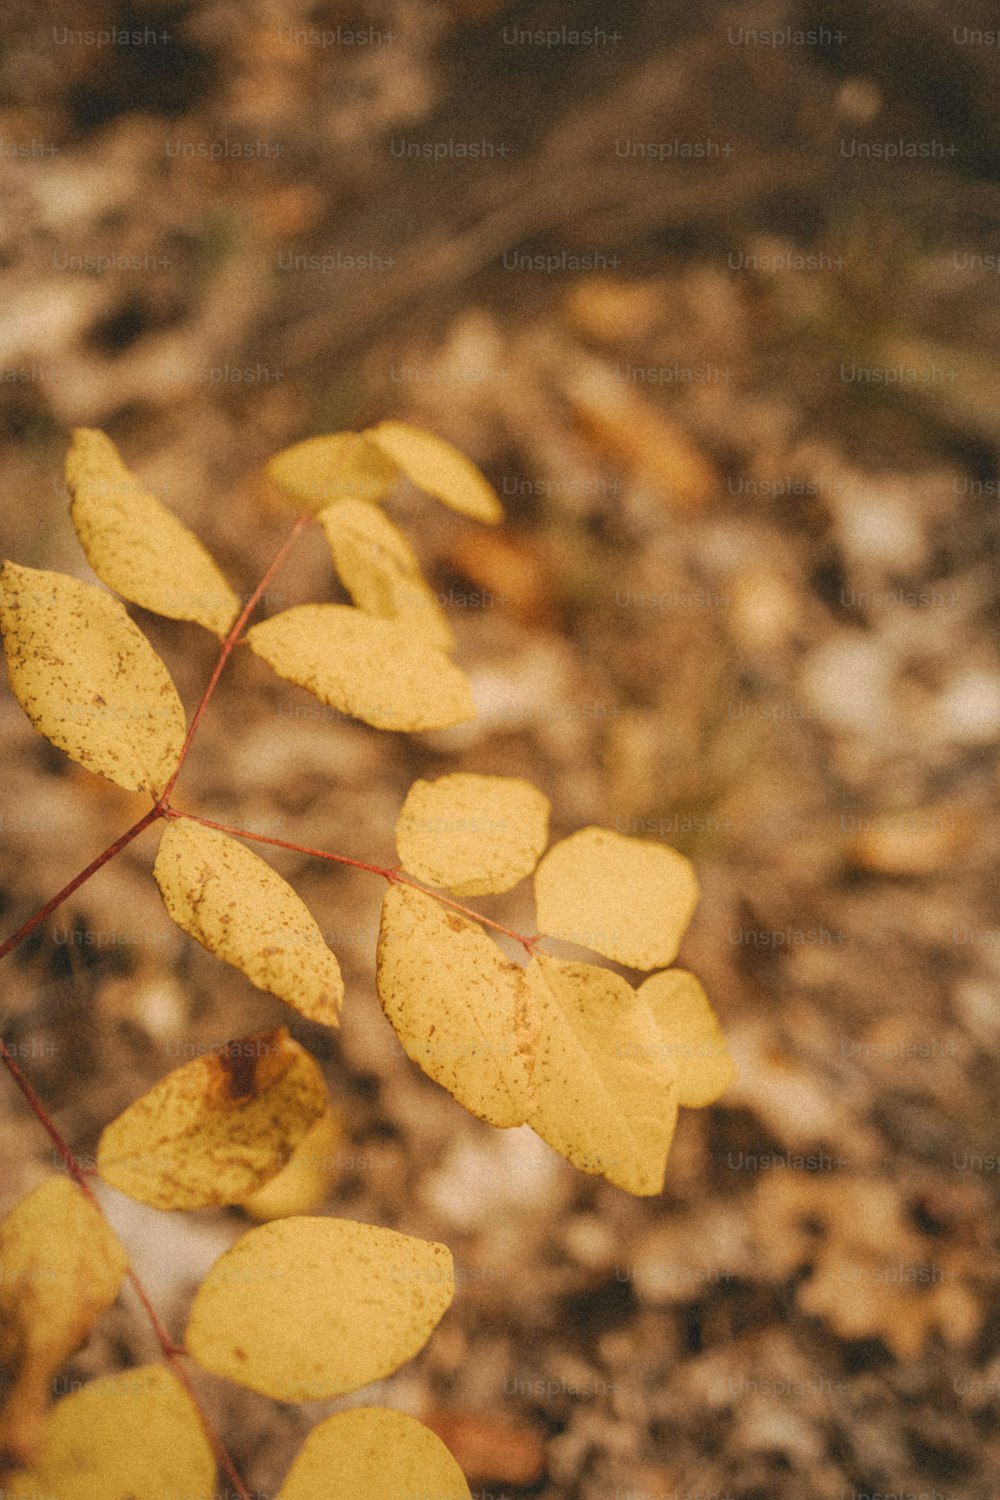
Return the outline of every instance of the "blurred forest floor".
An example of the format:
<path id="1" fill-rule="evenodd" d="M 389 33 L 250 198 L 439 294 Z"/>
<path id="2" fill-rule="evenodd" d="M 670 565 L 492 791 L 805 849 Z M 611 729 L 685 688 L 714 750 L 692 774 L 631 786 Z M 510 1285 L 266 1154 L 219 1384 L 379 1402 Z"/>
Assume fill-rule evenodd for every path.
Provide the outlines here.
<path id="1" fill-rule="evenodd" d="M 399 1405 L 439 1427 L 481 1496 L 557 1500 L 842 1500 L 881 1492 L 979 1500 L 1000 1489 L 997 1048 L 1000 665 L 995 644 L 1000 357 L 998 48 L 976 41 L 991 7 L 920 0 L 757 6 L 374 0 L 370 9 L 256 1 L 63 6 L 10 2 L 0 75 L 2 555 L 90 577 L 68 523 L 61 465 L 72 426 L 102 426 L 149 485 L 202 535 L 241 592 L 249 594 L 292 518 L 260 477 L 263 460 L 295 439 L 399 416 L 443 433 L 479 461 L 505 500 L 508 524 L 487 533 L 408 491 L 391 503 L 450 613 L 481 712 L 474 726 L 402 739 L 344 722 L 249 659 L 227 672 L 184 778 L 185 806 L 274 835 L 393 864 L 393 821 L 412 778 L 459 769 L 528 776 L 553 799 L 555 836 L 590 822 L 667 842 L 695 859 L 703 898 L 680 955 L 713 997 L 740 1074 L 713 1109 L 682 1113 L 662 1198 L 641 1201 L 573 1171 L 526 1130 L 500 1133 L 478 1123 L 403 1058 L 373 995 L 380 883 L 361 873 L 276 858 L 317 915 L 349 979 L 344 1029 L 331 1039 L 184 939 L 162 911 L 143 841 L 106 868 L 5 966 L 3 1030 L 75 1148 L 91 1157 L 102 1125 L 193 1048 L 282 1023 L 321 1057 L 344 1114 L 343 1156 L 327 1209 L 446 1242 L 457 1258 L 457 1300 L 422 1356 L 364 1399 Z M 50 749 L 6 692 L 1 698 L 0 903 L 11 931 L 143 808 Z M 106 1194 L 140 1271 L 178 1332 L 195 1280 L 247 1223 L 236 1211 L 168 1219 Z M 203 1383 L 252 1485 L 272 1495 L 305 1431 L 334 1405 L 277 1406 Z M 37 1124 L 7 1087 L 0 1090 L 3 1209 L 55 1167 Z M 156 1354 L 139 1313 L 118 1307 L 71 1365 L 63 1385 Z M 192 705 L 215 659 L 207 637 L 136 611 Z M 335 596 L 325 549 L 313 538 L 283 575 L 267 606 Z M 138 48 L 72 38 L 106 26 L 155 29 Z M 483 908 L 532 931 L 529 897 L 521 889 Z M 522 32 L 596 28 L 591 45 L 525 40 Z"/>

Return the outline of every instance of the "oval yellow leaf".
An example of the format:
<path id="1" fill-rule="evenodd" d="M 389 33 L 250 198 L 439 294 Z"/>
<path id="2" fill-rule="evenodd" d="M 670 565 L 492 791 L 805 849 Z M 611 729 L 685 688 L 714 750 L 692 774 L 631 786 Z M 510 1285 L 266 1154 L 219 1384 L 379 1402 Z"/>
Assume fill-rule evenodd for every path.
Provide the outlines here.
<path id="1" fill-rule="evenodd" d="M 202 542 L 149 492 L 124 464 L 114 444 L 99 429 L 76 429 L 66 461 L 66 478 L 71 497 L 71 519 L 89 563 L 100 579 L 123 598 L 168 618 L 195 621 L 223 638 L 239 613 L 240 602 Z"/>
<path id="2" fill-rule="evenodd" d="M 240 1200 L 240 1205 L 251 1217 L 263 1221 L 295 1215 L 313 1214 L 322 1206 L 340 1165 L 337 1148 L 341 1135 L 340 1121 L 330 1106 L 300 1141 L 281 1170 L 260 1188 L 248 1197 Z"/>
<path id="3" fill-rule="evenodd" d="M 0 1410 L 0 1451 L 32 1463 L 40 1437 L 44 1414 L 50 1400 L 52 1378 L 65 1360 L 85 1339 L 103 1312 L 115 1302 L 127 1263 L 124 1250 L 103 1217 L 75 1183 L 64 1177 L 51 1177 L 20 1201 L 0 1223 L 0 1367 L 10 1372 L 12 1378 Z"/>
<path id="4" fill-rule="evenodd" d="M 421 573 L 419 562 L 406 538 L 375 505 L 359 500 L 347 500 L 325 508 L 318 517 L 329 543 L 337 573 L 356 606 L 379 617 L 403 621 L 431 645 L 450 651 L 454 640 L 448 621 Z"/>
<path id="5" fill-rule="evenodd" d="M 252 649 L 282 677 L 298 684 L 330 706 L 380 729 L 412 732 L 451 726 L 476 717 L 467 677 L 444 653 L 429 644 L 403 621 L 381 619 L 348 605 L 298 605 L 252 628 L 245 637 Z"/>
<path id="6" fill-rule="evenodd" d="M 310 438 L 293 445 L 273 457 L 266 466 L 266 474 L 276 486 L 315 514 L 335 501 L 350 499 L 374 501 L 384 499 L 399 477 L 400 469 L 382 450 L 361 433 L 343 432 Z"/>
<path id="7" fill-rule="evenodd" d="M 180 755 L 186 731 L 184 711 L 166 667 L 120 603 L 103 589 L 57 572 L 27 568 L 6 561 L 0 576 L 0 620 L 11 688 L 36 730 L 82 765 L 126 789 L 158 792 L 166 783 Z"/>
<path id="8" fill-rule="evenodd" d="M 534 1074 L 538 1103 L 528 1122 L 538 1134 L 582 1171 L 599 1175 L 636 1196 L 660 1193 L 678 1109 L 674 1065 L 664 1055 L 650 1006 L 620 977 L 608 969 L 536 955 L 525 972 L 539 1013 L 540 1030 Z"/>
<path id="9" fill-rule="evenodd" d="M 310 1020 L 337 1026 L 344 992 L 340 968 L 313 917 L 293 889 L 269 865 L 228 835 L 186 819 L 171 821 L 162 837 L 153 872 L 170 917 L 187 933 L 226 962 L 241 970 L 258 987 L 274 994 Z"/>
<path id="10" fill-rule="evenodd" d="M 194 1405 L 174 1375 L 162 1365 L 148 1365 L 96 1379 L 58 1402 L 46 1424 L 38 1457 L 31 1471 L 14 1476 L 3 1492 L 9 1500 L 168 1500 L 214 1500 L 216 1468 L 211 1448 Z"/>
<path id="11" fill-rule="evenodd" d="M 281 1029 L 238 1039 L 173 1071 L 105 1128 L 98 1145 L 97 1170 L 107 1184 L 152 1207 L 167 1210 L 236 1203 L 274 1178 L 327 1107 L 327 1091 L 321 1070 L 310 1054 Z"/>
<path id="12" fill-rule="evenodd" d="M 672 963 L 698 900 L 698 885 L 690 860 L 668 847 L 592 826 L 579 830 L 554 845 L 542 859 L 534 876 L 539 929 L 548 935 L 585 946 L 624 965 L 645 971 Z"/>
<path id="13" fill-rule="evenodd" d="M 659 1048 L 662 1055 L 674 1064 L 677 1074 L 677 1102 L 683 1106 L 700 1107 L 714 1102 L 735 1078 L 735 1071 L 721 1029 L 703 989 L 696 977 L 682 969 L 671 969 L 651 976 L 638 987 L 638 994 L 652 1012 L 660 1039 Z"/>
<path id="14" fill-rule="evenodd" d="M 363 1407 L 333 1415 L 317 1425 L 307 1437 L 281 1487 L 276 1500 L 372 1500 L 472 1500 L 463 1472 L 443 1442 L 419 1421 L 400 1412 L 383 1408 Z"/>
<path id="15" fill-rule="evenodd" d="M 505 891 L 532 873 L 548 841 L 549 801 L 539 790 L 523 779 L 455 773 L 430 782 L 419 780 L 412 784 L 396 824 L 396 845 L 403 868 L 428 884 L 442 886 L 463 897 Z"/>
<path id="16" fill-rule="evenodd" d="M 479 925 L 412 887 L 399 882 L 386 889 L 376 958 L 376 984 L 381 1003 L 408 1056 L 473 1114 L 493 1125 L 507 1128 L 525 1123 L 533 1107 L 532 1068 L 537 1026 L 533 1003 L 521 968 L 507 959 Z"/>
<path id="17" fill-rule="evenodd" d="M 285 1401 L 311 1401 L 348 1393 L 387 1376 L 420 1350 L 452 1300 L 454 1289 L 452 1258 L 445 1246 L 366 1224 L 329 1218 L 293 1217 L 274 1221 L 249 1231 L 214 1264 L 196 1292 L 186 1334 L 186 1348 L 204 1368 L 263 1394 Z"/>
<path id="18" fill-rule="evenodd" d="M 434 434 L 400 421 L 387 420 L 366 431 L 365 435 L 396 463 L 414 484 L 453 509 L 483 522 L 495 523 L 503 519 L 503 510 L 497 494 L 476 466 L 450 443 Z"/>

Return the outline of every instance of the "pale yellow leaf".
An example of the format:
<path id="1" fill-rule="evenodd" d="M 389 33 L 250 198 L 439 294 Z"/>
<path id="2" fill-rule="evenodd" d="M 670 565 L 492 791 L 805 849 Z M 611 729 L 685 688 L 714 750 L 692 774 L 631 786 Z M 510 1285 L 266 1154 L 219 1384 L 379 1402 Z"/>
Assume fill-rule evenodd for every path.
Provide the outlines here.
<path id="1" fill-rule="evenodd" d="M 203 544 L 186 526 L 157 500 L 125 466 L 114 444 L 99 429 L 76 429 L 66 463 L 66 478 L 71 497 L 71 519 L 89 563 L 100 579 L 123 598 L 169 618 L 196 621 L 223 638 L 239 613 L 240 602 Z"/>
<path id="2" fill-rule="evenodd" d="M 341 1136 L 341 1120 L 329 1105 L 325 1112 L 300 1141 L 279 1173 L 248 1197 L 240 1200 L 240 1205 L 251 1217 L 263 1221 L 295 1215 L 313 1214 L 321 1207 L 336 1176 L 341 1161 L 337 1149 Z"/>
<path id="3" fill-rule="evenodd" d="M 606 969 L 537 955 L 525 971 L 539 1010 L 540 1030 L 534 1074 L 538 1103 L 527 1123 L 548 1143 L 582 1171 L 603 1175 L 608 1181 L 636 1195 L 654 1195 L 662 1190 L 666 1161 L 676 1121 L 677 1099 L 674 1062 L 664 1056 L 654 1017 L 647 1003 L 619 976 Z"/>
<path id="4" fill-rule="evenodd" d="M 650 1006 L 660 1039 L 658 1046 L 659 1054 L 675 1065 L 677 1072 L 677 1102 L 682 1106 L 698 1107 L 713 1103 L 733 1081 L 735 1072 L 721 1029 L 703 989 L 696 977 L 682 969 L 671 969 L 650 976 L 638 987 L 638 996 Z"/>
<path id="5" fill-rule="evenodd" d="M 587 947 L 624 965 L 645 971 L 672 963 L 698 900 L 698 886 L 690 860 L 668 847 L 596 827 L 586 827 L 555 844 L 542 859 L 534 876 L 539 929 L 549 935 Z"/>
<path id="6" fill-rule="evenodd" d="M 213 1265 L 196 1292 L 186 1334 L 186 1347 L 204 1368 L 256 1391 L 283 1401 L 312 1401 L 351 1392 L 388 1375 L 420 1350 L 454 1297 L 453 1261 L 446 1246 L 358 1222 L 328 1218 L 293 1217 L 276 1220 L 249 1231 Z"/>
<path id="7" fill-rule="evenodd" d="M 503 518 L 502 506 L 494 490 L 475 465 L 450 443 L 434 434 L 400 421 L 388 420 L 366 431 L 366 435 L 396 463 L 414 484 L 455 510 L 484 522 L 495 523 Z"/>
<path id="8" fill-rule="evenodd" d="M 166 668 L 119 601 L 104 590 L 57 572 L 27 568 L 6 561 L 0 576 L 0 618 L 11 688 L 36 730 L 82 765 L 127 789 L 157 792 L 165 785 L 179 758 L 186 731 L 184 711 Z"/>
<path id="9" fill-rule="evenodd" d="M 38 1458 L 30 1472 L 15 1475 L 3 1492 L 9 1500 L 214 1500 L 216 1468 L 212 1450 L 192 1401 L 174 1375 L 162 1365 L 148 1365 L 96 1379 L 58 1402 L 45 1426 Z"/>
<path id="10" fill-rule="evenodd" d="M 401 1412 L 377 1407 L 363 1407 L 335 1414 L 318 1424 L 308 1435 L 278 1493 L 277 1500 L 404 1500 L 471 1500 L 469 1488 L 459 1466 L 443 1442 L 423 1424 Z"/>
<path id="11" fill-rule="evenodd" d="M 349 499 L 380 500 L 389 493 L 399 476 L 400 468 L 363 433 L 342 432 L 307 439 L 284 450 L 268 461 L 266 474 L 276 486 L 314 513 L 336 501 Z"/>
<path id="12" fill-rule="evenodd" d="M 245 636 L 251 648 L 281 676 L 302 686 L 328 705 L 380 729 L 414 731 L 446 727 L 475 718 L 475 709 L 466 675 L 442 652 L 429 644 L 403 621 L 381 619 L 348 605 L 298 605 L 252 628 Z"/>
<path id="13" fill-rule="evenodd" d="M 321 1069 L 309 1053 L 282 1028 L 233 1041 L 178 1068 L 105 1127 L 98 1146 L 97 1168 L 105 1183 L 157 1209 L 193 1209 L 211 1205 L 237 1203 L 280 1173 L 292 1151 L 327 1109 L 327 1092 Z"/>
<path id="14" fill-rule="evenodd" d="M 272 992 L 310 1020 L 337 1026 L 344 987 L 337 960 L 325 943 L 321 931 L 299 896 L 268 864 L 230 836 L 187 819 L 172 820 L 162 838 L 153 871 L 169 915 L 187 933 L 226 962 L 241 970 L 259 988 Z"/>
<path id="15" fill-rule="evenodd" d="M 337 573 L 356 606 L 368 613 L 404 622 L 430 644 L 446 651 L 454 645 L 450 626 L 433 593 L 422 576 L 419 563 L 407 539 L 374 504 L 359 500 L 346 500 L 327 507 L 318 516 L 329 543 Z"/>
<path id="16" fill-rule="evenodd" d="M 127 1262 L 124 1250 L 99 1212 L 76 1184 L 66 1177 L 51 1177 L 20 1201 L 0 1223 L 0 1367 L 10 1372 L 11 1380 L 0 1414 L 0 1449 L 25 1463 L 33 1461 L 51 1391 L 52 1378 L 65 1360 L 85 1339 L 103 1312 L 115 1302 Z"/>
<path id="17" fill-rule="evenodd" d="M 380 1001 L 408 1056 L 473 1114 L 496 1126 L 509 1127 L 524 1124 L 533 1106 L 532 1059 L 537 1030 L 534 1008 L 522 969 L 506 959 L 481 926 L 411 886 L 399 882 L 386 890 L 377 952 L 376 981 Z"/>
<path id="18" fill-rule="evenodd" d="M 518 778 L 455 773 L 430 782 L 419 780 L 412 784 L 396 824 L 396 845 L 404 869 L 431 885 L 442 886 L 463 897 L 505 891 L 532 873 L 547 842 L 550 803 L 536 787 Z"/>

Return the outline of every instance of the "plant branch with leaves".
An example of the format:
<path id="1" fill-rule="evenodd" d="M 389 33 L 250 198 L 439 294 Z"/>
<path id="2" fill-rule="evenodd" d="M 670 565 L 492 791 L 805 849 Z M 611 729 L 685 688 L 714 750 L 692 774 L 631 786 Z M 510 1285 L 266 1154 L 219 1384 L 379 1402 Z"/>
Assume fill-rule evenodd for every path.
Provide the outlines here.
<path id="1" fill-rule="evenodd" d="M 464 516 L 494 524 L 503 514 L 494 490 L 466 458 L 439 437 L 391 420 L 366 431 L 307 439 L 270 462 L 269 477 L 302 510 L 278 554 L 243 607 L 204 545 L 133 476 L 102 432 L 76 431 L 66 465 L 73 526 L 101 586 L 7 561 L 0 576 L 0 620 L 11 688 L 37 731 L 90 771 L 152 798 L 152 807 L 0 945 L 0 958 L 16 948 L 107 862 L 154 825 L 161 833 L 152 872 L 171 920 L 217 957 L 315 1023 L 336 1028 L 345 998 L 340 966 L 303 899 L 248 843 L 275 846 L 368 871 L 387 881 L 376 955 L 376 991 L 407 1056 L 475 1116 L 501 1129 L 528 1125 L 575 1166 L 639 1195 L 660 1193 L 679 1107 L 710 1104 L 730 1082 L 733 1069 L 710 1004 L 694 975 L 672 966 L 698 896 L 691 863 L 669 848 L 591 826 L 549 845 L 549 800 L 523 779 L 455 773 L 412 785 L 395 824 L 399 866 L 388 868 L 205 818 L 173 805 L 175 787 L 226 663 L 238 644 L 334 709 L 377 728 L 411 732 L 448 727 L 475 717 L 471 685 L 453 658 L 454 636 L 407 540 L 379 507 L 402 475 Z M 238 1204 L 259 1219 L 210 1270 L 195 1293 L 182 1348 L 174 1345 L 105 1219 L 91 1184 L 11 1050 L 0 1041 L 0 1059 L 57 1148 L 69 1175 L 47 1178 L 0 1222 L 0 1364 L 11 1377 L 0 1417 L 0 1454 L 17 1469 L 4 1484 L 10 1500 L 45 1494 L 64 1500 L 161 1500 L 165 1493 L 212 1500 L 219 1463 L 240 1500 L 249 1492 L 199 1404 L 184 1361 L 284 1402 L 346 1395 L 390 1374 L 421 1349 L 453 1298 L 455 1281 L 448 1248 L 383 1228 L 317 1215 L 327 1182 L 300 1169 L 330 1128 L 331 1107 L 323 1072 L 309 1052 L 280 1027 L 231 1041 L 171 1072 L 102 1131 L 95 1169 L 103 1183 L 163 1212 Z M 381 1499 L 407 1492 L 469 1500 L 468 1485 L 443 1442 L 411 1416 L 367 1406 L 320 1421 L 293 1462 L 276 1500 Z M 115 1299 L 128 1276 L 151 1320 L 166 1362 L 98 1379 L 49 1408 L 53 1376 Z M 120 601 L 178 620 L 194 621 L 220 638 L 219 658 L 189 723 L 166 666 Z M 320 526 L 351 604 L 308 603 L 247 623 L 302 530 Z M 477 913 L 466 900 L 509 890 L 533 876 L 539 933 L 525 935 Z M 649 976 L 636 986 L 604 964 L 562 960 L 541 948 L 551 937 Z M 511 961 L 489 932 L 519 944 L 526 963 Z"/>

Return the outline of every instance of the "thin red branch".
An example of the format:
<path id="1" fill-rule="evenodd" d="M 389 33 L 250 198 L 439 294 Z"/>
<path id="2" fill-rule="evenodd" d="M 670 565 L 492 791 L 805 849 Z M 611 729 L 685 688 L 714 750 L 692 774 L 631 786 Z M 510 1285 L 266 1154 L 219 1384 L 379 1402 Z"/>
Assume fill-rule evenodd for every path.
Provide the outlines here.
<path id="1" fill-rule="evenodd" d="M 246 622 L 277 572 L 284 563 L 295 541 L 301 532 L 313 519 L 309 513 L 303 513 L 299 517 L 222 643 L 219 657 L 193 717 L 177 763 L 158 800 L 159 807 L 165 807 L 185 761 L 202 718 L 228 659 L 239 640 Z"/>
<path id="2" fill-rule="evenodd" d="M 185 818 L 234 836 L 283 848 L 314 857 L 343 864 L 381 876 L 391 883 L 403 883 L 482 924 L 490 927 L 517 942 L 530 954 L 534 954 L 539 940 L 539 936 L 529 937 L 487 917 L 438 892 L 427 889 L 418 882 L 400 872 L 399 867 L 384 867 L 347 856 L 235 827 L 204 817 L 170 808 L 165 814 L 172 819 Z"/>

